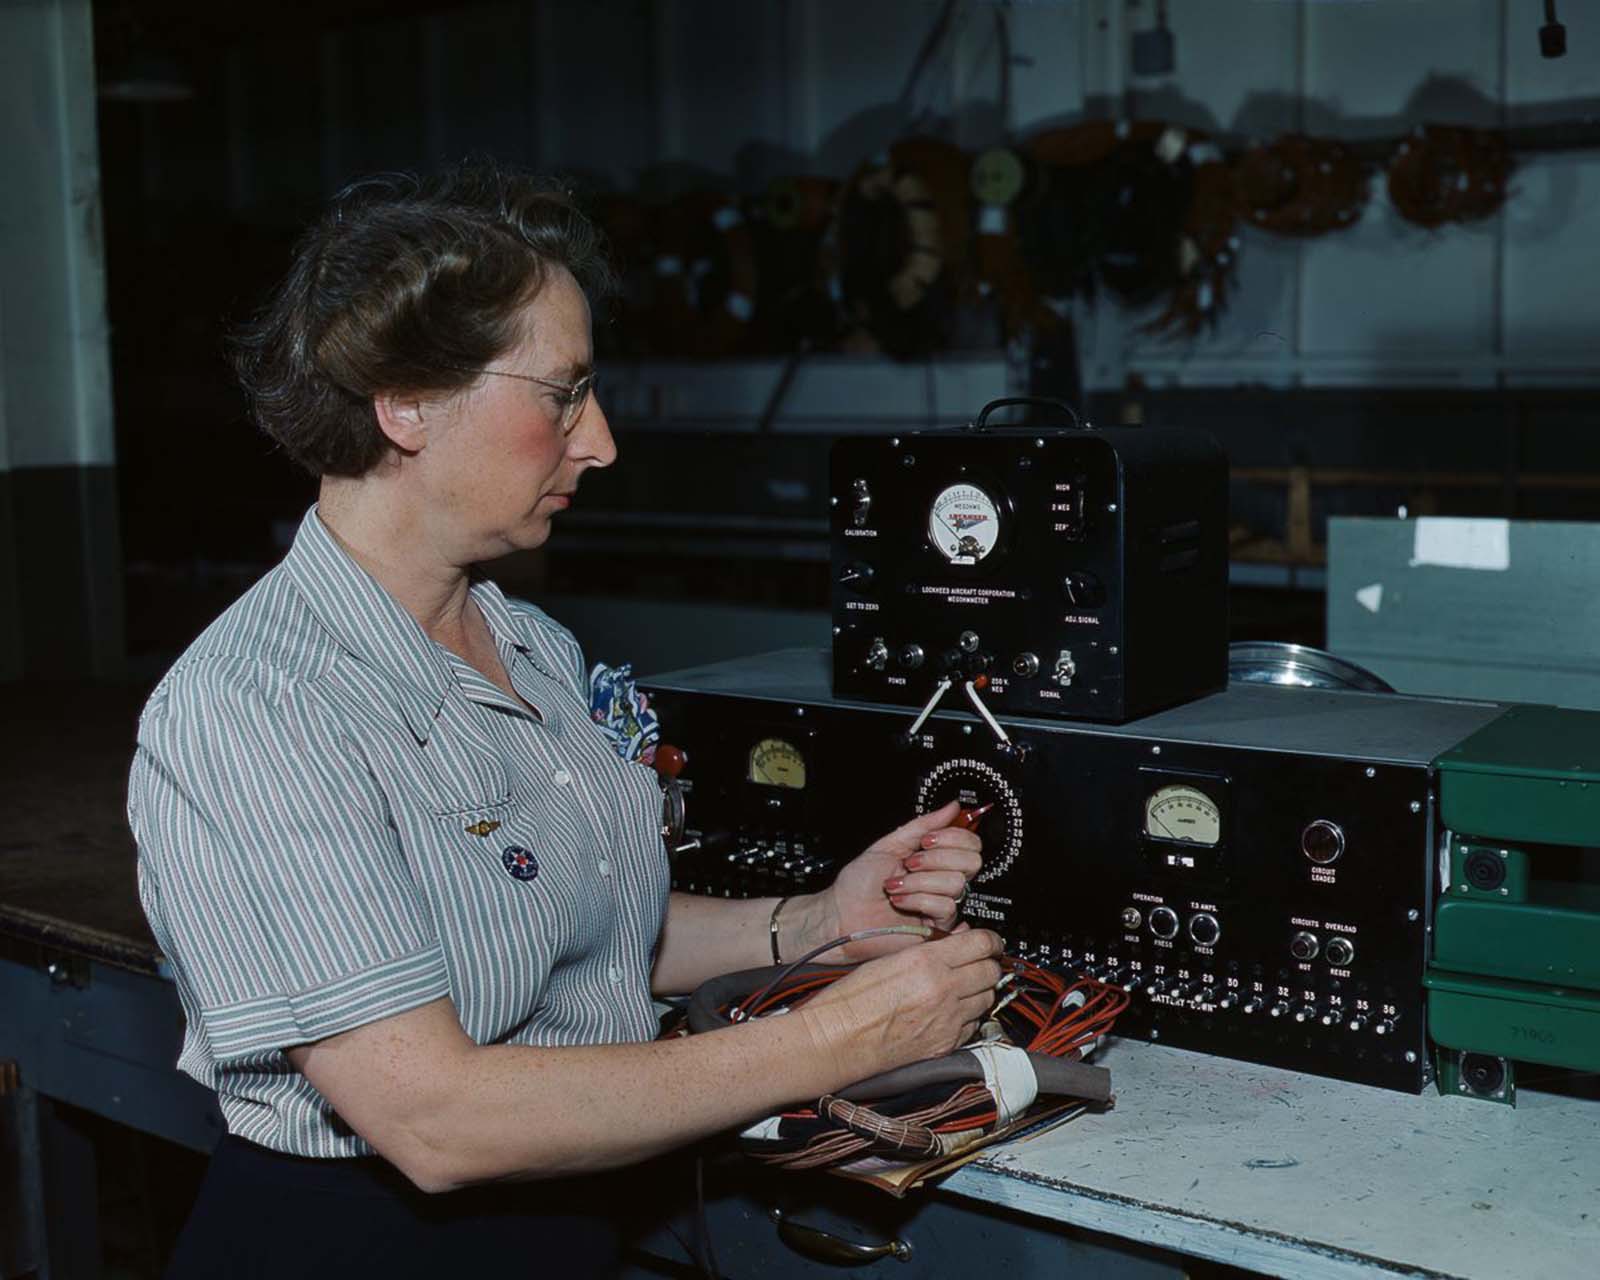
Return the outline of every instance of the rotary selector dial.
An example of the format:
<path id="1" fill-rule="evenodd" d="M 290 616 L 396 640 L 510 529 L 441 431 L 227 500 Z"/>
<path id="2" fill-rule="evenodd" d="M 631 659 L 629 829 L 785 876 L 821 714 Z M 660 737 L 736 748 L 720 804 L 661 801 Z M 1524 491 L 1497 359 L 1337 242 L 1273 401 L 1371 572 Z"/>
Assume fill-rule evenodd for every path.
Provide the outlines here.
<path id="1" fill-rule="evenodd" d="M 972 882 L 982 884 L 994 880 L 1010 869 L 1021 853 L 1023 841 L 1023 814 L 1020 801 L 1010 782 L 990 764 L 970 757 L 955 757 L 942 762 L 921 778 L 918 785 L 916 807 L 919 815 L 935 810 L 955 799 L 965 809 L 993 803 L 994 808 L 983 817 L 977 829 L 983 841 L 984 866 Z"/>

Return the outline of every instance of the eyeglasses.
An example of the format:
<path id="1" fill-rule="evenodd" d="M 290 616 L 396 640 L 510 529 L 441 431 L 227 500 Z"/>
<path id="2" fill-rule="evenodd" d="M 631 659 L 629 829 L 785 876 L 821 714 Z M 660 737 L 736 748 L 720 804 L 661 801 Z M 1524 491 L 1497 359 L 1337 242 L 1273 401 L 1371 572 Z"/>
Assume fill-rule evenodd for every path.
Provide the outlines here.
<path id="1" fill-rule="evenodd" d="M 560 429 L 563 435 L 568 435 L 575 429 L 582 410 L 589 396 L 595 389 L 598 379 L 598 370 L 592 370 L 574 383 L 569 384 L 543 377 L 493 369 L 477 369 L 460 366 L 441 366 L 456 371 L 508 377 L 537 384 L 563 393 L 561 403 Z"/>

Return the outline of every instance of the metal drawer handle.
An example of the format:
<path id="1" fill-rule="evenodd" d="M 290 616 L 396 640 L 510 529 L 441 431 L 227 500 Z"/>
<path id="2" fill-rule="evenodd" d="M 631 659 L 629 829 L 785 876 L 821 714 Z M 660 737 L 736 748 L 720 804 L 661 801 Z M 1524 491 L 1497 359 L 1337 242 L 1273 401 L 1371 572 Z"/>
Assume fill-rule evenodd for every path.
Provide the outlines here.
<path id="1" fill-rule="evenodd" d="M 849 1241 L 817 1228 L 800 1223 L 786 1216 L 778 1209 L 772 1209 L 770 1215 L 777 1227 L 779 1237 L 791 1249 L 815 1261 L 840 1265 L 858 1265 L 890 1256 L 901 1262 L 909 1262 L 913 1251 L 910 1243 L 898 1238 L 874 1245 Z"/>

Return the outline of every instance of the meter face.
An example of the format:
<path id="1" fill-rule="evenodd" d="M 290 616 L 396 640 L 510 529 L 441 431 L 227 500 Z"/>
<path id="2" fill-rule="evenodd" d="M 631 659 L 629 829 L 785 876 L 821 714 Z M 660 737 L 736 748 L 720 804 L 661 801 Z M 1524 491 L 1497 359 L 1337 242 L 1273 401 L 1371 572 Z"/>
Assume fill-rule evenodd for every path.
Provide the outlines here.
<path id="1" fill-rule="evenodd" d="M 800 790 L 806 786 L 806 764 L 804 756 L 796 745 L 782 738 L 770 737 L 757 742 L 748 755 L 747 780 L 756 784 Z"/>
<path id="2" fill-rule="evenodd" d="M 1159 839 L 1192 843 L 1207 846 L 1216 846 L 1221 838 L 1221 816 L 1217 803 L 1200 790 L 1191 786 L 1175 784 L 1161 787 L 1149 796 L 1145 806 L 1144 835 Z"/>
<path id="3" fill-rule="evenodd" d="M 998 504 L 990 494 L 975 484 L 963 482 L 946 487 L 936 495 L 930 507 L 927 532 L 930 543 L 952 564 L 975 564 L 987 557 L 996 547 L 1001 533 L 1001 512 Z"/>

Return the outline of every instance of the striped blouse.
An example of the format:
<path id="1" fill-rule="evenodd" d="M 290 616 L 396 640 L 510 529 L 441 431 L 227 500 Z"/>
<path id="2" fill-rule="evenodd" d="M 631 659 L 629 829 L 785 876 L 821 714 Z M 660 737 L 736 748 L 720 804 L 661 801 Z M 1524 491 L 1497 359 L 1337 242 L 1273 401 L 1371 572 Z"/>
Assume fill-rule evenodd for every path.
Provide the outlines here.
<path id="1" fill-rule="evenodd" d="M 590 718 L 582 655 L 568 630 L 484 580 L 471 587 L 523 706 L 427 636 L 413 618 L 344 552 L 312 508 L 285 559 L 215 621 L 164 676 L 143 711 L 128 792 L 143 908 L 175 976 L 187 1023 L 178 1067 L 216 1091 L 230 1132 L 282 1152 L 331 1158 L 372 1152 L 288 1060 L 284 1051 L 449 996 L 465 1031 L 475 1042 L 562 1045 L 647 1040 L 656 1028 L 648 981 L 668 894 L 659 791 L 649 769 L 622 761 Z"/>

